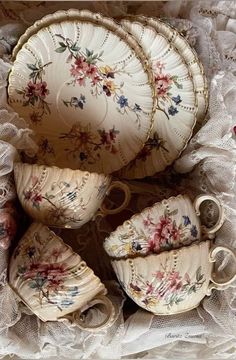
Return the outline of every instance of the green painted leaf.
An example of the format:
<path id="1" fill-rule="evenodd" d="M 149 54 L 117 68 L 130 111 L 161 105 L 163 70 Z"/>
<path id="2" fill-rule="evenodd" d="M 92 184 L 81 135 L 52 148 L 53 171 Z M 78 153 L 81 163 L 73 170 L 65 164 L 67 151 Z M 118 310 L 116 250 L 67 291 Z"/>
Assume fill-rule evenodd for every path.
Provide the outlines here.
<path id="1" fill-rule="evenodd" d="M 71 48 L 71 50 L 76 52 L 80 50 L 80 47 L 79 47 L 75 45 L 74 44 Z"/>
<path id="2" fill-rule="evenodd" d="M 60 47 L 55 50 L 57 53 L 63 53 L 66 49 L 66 47 Z"/>
<path id="3" fill-rule="evenodd" d="M 169 216 L 173 216 L 178 214 L 178 209 L 176 209 L 168 213 Z"/>
<path id="4" fill-rule="evenodd" d="M 66 44 L 63 42 L 59 42 L 59 44 L 61 47 L 65 47 L 66 49 Z"/>
<path id="5" fill-rule="evenodd" d="M 39 70 L 37 66 L 33 64 L 27 64 L 27 67 L 31 70 L 36 71 L 34 70 Z"/>
<path id="6" fill-rule="evenodd" d="M 198 283 L 200 280 L 202 280 L 203 276 L 201 272 L 202 272 L 201 267 L 200 265 L 199 268 L 197 270 L 196 275 L 196 279 Z"/>
<path id="7" fill-rule="evenodd" d="M 91 52 L 90 50 L 86 48 L 86 53 L 87 57 L 91 57 L 93 54 L 93 49 Z"/>
<path id="8" fill-rule="evenodd" d="M 16 92 L 21 95 L 24 94 L 24 91 L 16 89 Z"/>

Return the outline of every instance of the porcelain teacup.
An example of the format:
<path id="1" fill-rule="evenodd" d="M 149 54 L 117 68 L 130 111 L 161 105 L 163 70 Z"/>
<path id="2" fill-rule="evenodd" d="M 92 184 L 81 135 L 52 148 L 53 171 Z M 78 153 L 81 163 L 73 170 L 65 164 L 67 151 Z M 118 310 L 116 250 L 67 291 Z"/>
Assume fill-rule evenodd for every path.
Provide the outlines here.
<path id="1" fill-rule="evenodd" d="M 15 249 L 11 258 L 9 269 L 9 284 L 20 299 L 36 315 L 43 321 L 54 321 L 74 318 L 77 325 L 83 329 L 94 331 L 103 329 L 112 323 L 114 316 L 114 308 L 111 302 L 106 296 L 107 290 L 100 280 L 79 256 L 54 233 L 46 226 L 40 223 L 33 223 L 26 232 Z M 82 320 L 83 312 L 96 304 L 102 305 L 106 310 L 106 319 L 101 323 L 97 325 L 87 326 Z"/>
<path id="2" fill-rule="evenodd" d="M 94 173 L 90 173 L 86 171 L 66 169 L 61 169 L 55 166 L 49 167 L 44 165 L 16 163 L 14 167 L 14 175 L 18 197 L 25 212 L 35 220 L 50 226 L 70 228 L 78 228 L 93 218 L 97 214 L 103 215 L 110 214 L 115 214 L 123 210 L 127 205 L 130 199 L 130 194 L 128 186 L 118 181 L 112 181 L 112 178 L 108 175 Z M 124 192 L 125 196 L 123 203 L 117 208 L 113 209 L 107 209 L 103 202 L 105 198 L 114 188 L 118 188 Z"/>
<path id="3" fill-rule="evenodd" d="M 224 221 L 224 212 L 220 203 L 215 197 L 208 195 L 198 196 L 193 203 L 187 195 L 177 195 L 179 196 L 169 198 L 155 204 L 151 207 L 144 209 L 141 213 L 136 214 L 126 221 L 107 237 L 104 243 L 104 247 L 108 255 L 113 258 L 120 258 L 151 254 L 173 249 L 189 244 L 195 241 L 201 241 L 202 237 L 213 238 L 215 233 L 222 225 Z M 218 209 L 218 219 L 215 225 L 209 228 L 205 226 L 201 225 L 200 216 L 200 209 L 202 202 L 212 200 L 216 205 Z"/>
<path id="4" fill-rule="evenodd" d="M 236 278 L 236 272 L 226 278 L 219 279 L 215 273 L 213 268 L 213 264 L 216 260 L 217 253 L 224 251 L 233 256 L 236 263 L 236 253 L 227 247 L 223 246 L 212 246 L 209 240 L 178 249 L 131 259 L 112 260 L 112 265 L 119 281 L 123 288 L 130 298 L 134 300 L 139 306 L 155 314 L 162 315 L 170 315 L 185 312 L 197 307 L 204 297 L 211 294 L 212 289 L 225 290 Z"/>

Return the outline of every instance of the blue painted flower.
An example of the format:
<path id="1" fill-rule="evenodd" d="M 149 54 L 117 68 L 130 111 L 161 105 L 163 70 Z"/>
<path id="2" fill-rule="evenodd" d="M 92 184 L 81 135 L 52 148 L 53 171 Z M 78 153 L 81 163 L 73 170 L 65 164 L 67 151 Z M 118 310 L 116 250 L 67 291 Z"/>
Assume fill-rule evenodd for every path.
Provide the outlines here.
<path id="1" fill-rule="evenodd" d="M 77 296 L 79 294 L 79 290 L 78 286 L 75 286 L 69 290 L 70 295 L 73 297 Z"/>
<path id="2" fill-rule="evenodd" d="M 192 225 L 191 229 L 190 230 L 191 234 L 193 237 L 197 237 L 198 233 L 198 231 L 196 227 L 196 225 Z"/>
<path id="3" fill-rule="evenodd" d="M 175 98 L 174 95 L 171 99 L 175 102 L 176 105 L 179 105 L 182 101 L 181 97 L 179 96 L 181 95 L 177 95 Z"/>
<path id="4" fill-rule="evenodd" d="M 68 307 L 74 303 L 75 302 L 71 299 L 63 299 L 60 304 L 61 307 L 66 307 L 64 308 Z"/>
<path id="5" fill-rule="evenodd" d="M 132 249 L 135 251 L 141 251 L 142 249 L 142 248 L 139 242 L 135 241 L 133 241 L 132 244 Z"/>
<path id="6" fill-rule="evenodd" d="M 191 224 L 191 222 L 188 216 L 183 216 L 184 222 L 184 226 L 188 226 L 187 225 Z"/>
<path id="7" fill-rule="evenodd" d="M 124 97 L 126 96 L 122 95 L 121 95 L 118 100 L 117 102 L 120 106 L 120 108 L 124 108 L 124 107 L 128 106 L 128 99 Z"/>
<path id="8" fill-rule="evenodd" d="M 172 105 L 168 108 L 168 111 L 169 115 L 173 116 L 178 113 L 178 112 L 177 108 Z"/>
<path id="9" fill-rule="evenodd" d="M 140 106 L 139 105 L 135 103 L 133 110 L 135 112 L 140 112 L 142 110 Z"/>
<path id="10" fill-rule="evenodd" d="M 84 105 L 86 102 L 85 96 L 81 94 L 80 97 L 81 98 L 73 97 L 71 98 L 70 105 L 75 107 L 76 108 L 80 107 L 78 108 L 82 109 L 84 108 Z"/>

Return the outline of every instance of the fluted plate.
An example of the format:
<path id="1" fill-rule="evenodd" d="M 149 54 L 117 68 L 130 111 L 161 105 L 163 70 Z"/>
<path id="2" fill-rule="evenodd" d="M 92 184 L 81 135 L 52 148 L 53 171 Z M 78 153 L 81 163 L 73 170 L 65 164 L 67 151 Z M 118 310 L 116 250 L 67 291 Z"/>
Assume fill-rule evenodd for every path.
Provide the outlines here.
<path id="1" fill-rule="evenodd" d="M 154 105 L 154 90 L 151 71 L 148 69 L 146 56 L 134 38 L 112 20 L 87 11 L 75 11 L 76 17 L 62 20 L 57 16 L 52 17 L 52 23 L 39 29 L 36 33 L 31 35 L 17 53 L 13 68 L 9 78 L 9 103 L 19 114 L 27 120 L 34 131 L 39 148 L 35 161 L 46 164 L 98 172 L 107 174 L 120 169 L 134 159 L 143 146 L 149 135 L 152 124 Z"/>

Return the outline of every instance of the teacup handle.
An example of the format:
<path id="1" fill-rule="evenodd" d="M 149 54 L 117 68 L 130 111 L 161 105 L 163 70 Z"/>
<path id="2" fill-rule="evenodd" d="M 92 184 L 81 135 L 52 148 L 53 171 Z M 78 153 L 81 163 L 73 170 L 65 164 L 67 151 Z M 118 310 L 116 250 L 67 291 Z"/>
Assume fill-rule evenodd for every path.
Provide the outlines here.
<path id="1" fill-rule="evenodd" d="M 218 219 L 216 223 L 213 227 L 209 228 L 205 227 L 207 226 L 202 225 L 202 229 L 203 233 L 208 235 L 208 236 L 213 234 L 220 229 L 224 222 L 225 218 L 224 208 L 223 207 L 219 200 L 213 196 L 209 195 L 200 195 L 195 198 L 193 205 L 197 216 L 200 216 L 200 208 L 201 204 L 205 201 L 209 201 L 209 200 L 214 202 L 218 208 L 219 212 L 219 216 Z"/>
<path id="2" fill-rule="evenodd" d="M 75 312 L 65 317 L 68 319 L 79 327 L 80 329 L 92 332 L 95 332 L 103 330 L 107 328 L 112 325 L 113 322 L 115 317 L 115 310 L 113 305 L 111 301 L 104 295 L 99 295 L 92 300 L 88 303 L 85 309 L 76 311 Z M 84 321 L 83 320 L 83 311 L 84 311 L 98 304 L 100 304 L 104 305 L 107 313 L 107 315 L 103 322 L 99 324 L 92 326 L 85 325 Z"/>
<path id="3" fill-rule="evenodd" d="M 231 275 L 228 276 L 227 279 L 223 280 L 217 279 L 214 272 L 214 268 L 212 271 L 211 278 L 211 283 L 210 283 L 208 288 L 207 295 L 210 295 L 213 289 L 223 290 L 227 289 L 230 284 L 235 280 L 236 280 L 236 271 Z M 232 255 L 235 262 L 236 264 L 236 254 L 235 250 L 228 248 L 230 247 L 222 246 L 215 246 L 210 249 L 209 256 L 209 261 L 213 264 L 216 260 L 216 256 L 218 252 L 223 251 L 224 251 Z"/>
<path id="4" fill-rule="evenodd" d="M 125 184 L 119 181 L 113 181 L 109 187 L 106 193 L 107 197 L 108 196 L 114 188 L 119 189 L 123 191 L 125 196 L 125 198 L 122 204 L 118 207 L 114 209 L 107 209 L 104 203 L 100 206 L 100 210 L 98 213 L 98 215 L 109 215 L 116 214 L 120 212 L 125 209 L 128 205 L 130 201 L 131 195 L 129 187 Z"/>

